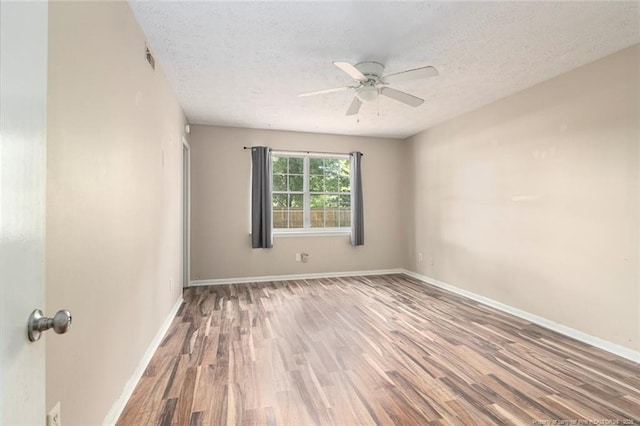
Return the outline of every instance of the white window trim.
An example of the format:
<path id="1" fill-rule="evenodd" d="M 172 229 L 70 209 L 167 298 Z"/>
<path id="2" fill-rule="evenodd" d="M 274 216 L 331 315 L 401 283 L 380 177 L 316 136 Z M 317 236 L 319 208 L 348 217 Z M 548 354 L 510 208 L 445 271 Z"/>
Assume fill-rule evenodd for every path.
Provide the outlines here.
<path id="1" fill-rule="evenodd" d="M 309 183 L 310 157 L 318 157 L 330 159 L 350 159 L 350 154 L 332 154 L 324 153 L 285 151 L 280 151 L 272 150 L 272 156 L 285 157 L 303 158 L 303 224 L 304 228 L 275 228 L 272 223 L 272 236 L 309 236 L 313 235 L 322 236 L 330 236 L 351 234 L 351 227 L 313 228 L 310 225 L 310 198 Z M 272 189 L 272 195 L 283 192 L 277 192 Z M 273 222 L 273 204 L 272 207 L 272 220 Z"/>
<path id="2" fill-rule="evenodd" d="M 303 151 L 282 151 L 272 150 L 272 155 L 281 157 L 285 156 L 292 157 L 303 157 L 307 156 L 312 157 L 332 158 L 339 159 L 349 159 L 351 155 L 350 154 L 328 153 L 317 152 Z"/>

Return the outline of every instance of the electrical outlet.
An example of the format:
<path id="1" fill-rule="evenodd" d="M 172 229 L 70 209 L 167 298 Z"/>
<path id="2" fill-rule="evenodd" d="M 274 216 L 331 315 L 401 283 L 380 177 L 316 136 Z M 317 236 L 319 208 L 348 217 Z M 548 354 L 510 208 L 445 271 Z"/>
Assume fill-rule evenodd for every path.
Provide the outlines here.
<path id="1" fill-rule="evenodd" d="M 308 262 L 309 254 L 307 253 L 302 253 L 300 254 L 301 258 L 301 262 L 303 263 L 307 263 Z"/>
<path id="2" fill-rule="evenodd" d="M 422 262 L 423 260 L 423 254 L 421 253 L 417 253 L 417 260 L 418 262 Z"/>
<path id="3" fill-rule="evenodd" d="M 48 413 L 46 421 L 47 426 L 61 426 L 61 405 L 59 401 L 58 401 L 51 411 Z"/>

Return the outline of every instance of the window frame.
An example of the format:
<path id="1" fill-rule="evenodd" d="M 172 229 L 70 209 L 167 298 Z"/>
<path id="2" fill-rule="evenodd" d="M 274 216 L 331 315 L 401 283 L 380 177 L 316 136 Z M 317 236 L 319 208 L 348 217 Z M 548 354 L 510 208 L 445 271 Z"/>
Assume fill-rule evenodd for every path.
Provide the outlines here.
<path id="1" fill-rule="evenodd" d="M 279 151 L 273 150 L 271 158 L 273 171 L 273 157 L 303 158 L 303 228 L 275 228 L 273 225 L 273 202 L 271 203 L 272 229 L 273 236 L 301 235 L 322 234 L 326 235 L 347 234 L 351 234 L 351 226 L 345 227 L 311 227 L 311 192 L 309 187 L 310 179 L 310 159 L 315 158 L 345 160 L 350 161 L 350 154 L 336 154 L 305 152 Z M 349 195 L 350 199 L 350 206 L 349 210 L 351 211 L 351 190 L 348 192 L 323 192 L 320 194 L 337 195 Z M 275 194 L 301 194 L 297 191 L 275 191 L 272 186 L 271 191 L 272 199 Z M 352 182 L 351 170 L 349 167 L 349 189 Z M 273 183 L 273 175 L 271 179 Z"/>

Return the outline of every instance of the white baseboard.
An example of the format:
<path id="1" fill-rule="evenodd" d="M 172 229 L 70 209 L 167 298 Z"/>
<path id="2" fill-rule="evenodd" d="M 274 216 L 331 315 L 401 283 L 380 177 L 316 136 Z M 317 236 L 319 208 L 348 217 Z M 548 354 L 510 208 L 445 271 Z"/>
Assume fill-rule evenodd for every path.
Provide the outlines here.
<path id="1" fill-rule="evenodd" d="M 407 270 L 403 270 L 403 273 L 425 283 L 429 284 L 460 295 L 539 325 L 569 337 L 635 362 L 640 363 L 640 352 L 631 349 L 605 340 L 539 316 L 519 309 L 457 287 L 429 277 Z"/>
<path id="2" fill-rule="evenodd" d="M 361 276 L 399 274 L 404 273 L 405 269 L 386 269 L 382 270 L 357 271 L 335 272 L 328 272 L 301 274 L 279 275 L 251 277 L 229 278 L 201 280 L 193 280 L 189 282 L 189 286 L 200 286 L 249 283 L 258 282 L 283 281 L 305 279 Z"/>
<path id="3" fill-rule="evenodd" d="M 184 300 L 181 295 L 167 316 L 164 322 L 160 327 L 132 375 L 126 384 L 119 398 L 114 403 L 103 421 L 103 426 L 107 426 L 115 425 L 118 419 L 122 413 L 134 390 L 153 356 L 163 339 Z"/>

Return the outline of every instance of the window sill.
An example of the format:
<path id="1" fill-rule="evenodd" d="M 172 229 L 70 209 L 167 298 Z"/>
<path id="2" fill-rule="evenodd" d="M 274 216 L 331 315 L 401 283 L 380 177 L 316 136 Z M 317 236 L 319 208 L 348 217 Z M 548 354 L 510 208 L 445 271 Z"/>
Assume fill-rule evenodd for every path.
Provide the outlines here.
<path id="1" fill-rule="evenodd" d="M 273 238 L 288 237 L 320 237 L 343 236 L 349 236 L 352 232 L 349 230 L 329 230 L 327 231 L 316 230 L 312 231 L 299 231 L 273 232 Z"/>

